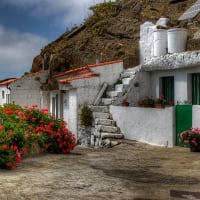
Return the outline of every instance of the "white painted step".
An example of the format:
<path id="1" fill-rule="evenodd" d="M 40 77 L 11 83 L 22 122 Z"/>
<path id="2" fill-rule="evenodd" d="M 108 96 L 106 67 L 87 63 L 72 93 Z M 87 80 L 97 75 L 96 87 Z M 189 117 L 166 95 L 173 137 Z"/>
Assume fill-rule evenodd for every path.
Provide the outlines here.
<path id="1" fill-rule="evenodd" d="M 123 77 L 122 82 L 124 85 L 128 85 L 132 79 L 133 78 L 124 78 Z"/>
<path id="2" fill-rule="evenodd" d="M 95 124 L 100 125 L 111 126 L 115 126 L 116 124 L 116 122 L 115 121 L 110 119 L 106 119 L 96 118 L 95 120 Z"/>
<path id="3" fill-rule="evenodd" d="M 113 133 L 117 133 L 119 129 L 118 127 L 112 126 L 111 126 L 98 125 L 94 126 L 100 128 L 100 131 L 103 132 Z"/>
<path id="4" fill-rule="evenodd" d="M 114 100 L 114 98 L 102 98 L 102 101 L 103 105 L 111 105 Z"/>
<path id="5" fill-rule="evenodd" d="M 122 139 L 124 137 L 123 134 L 119 133 L 118 134 L 116 133 L 112 133 L 102 132 L 101 135 L 102 139 L 109 138 L 118 139 Z"/>
<path id="6" fill-rule="evenodd" d="M 138 65 L 138 66 L 124 70 L 121 74 L 121 78 L 132 77 L 134 77 L 137 72 L 141 69 L 141 65 Z"/>
<path id="7" fill-rule="evenodd" d="M 125 85 L 121 84 L 116 84 L 115 87 L 115 91 L 123 92 L 123 86 Z"/>
<path id="8" fill-rule="evenodd" d="M 108 113 L 109 111 L 109 107 L 107 106 L 90 106 L 90 108 L 91 108 L 93 112 L 99 112 Z"/>
<path id="9" fill-rule="evenodd" d="M 107 96 L 113 98 L 113 97 L 117 97 L 120 96 L 118 97 L 122 96 L 122 92 L 116 91 L 109 91 L 108 93 L 107 91 Z"/>
<path id="10" fill-rule="evenodd" d="M 111 117 L 110 113 L 94 112 L 93 113 L 93 117 L 95 118 L 108 119 Z"/>

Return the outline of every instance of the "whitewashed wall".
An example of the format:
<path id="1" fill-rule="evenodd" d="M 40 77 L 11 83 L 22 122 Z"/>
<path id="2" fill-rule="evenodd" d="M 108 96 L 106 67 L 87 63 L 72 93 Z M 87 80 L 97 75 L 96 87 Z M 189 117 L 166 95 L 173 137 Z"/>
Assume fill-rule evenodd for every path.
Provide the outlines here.
<path id="1" fill-rule="evenodd" d="M 193 105 L 192 108 L 192 127 L 195 127 L 193 128 L 199 127 L 200 129 L 200 105 Z"/>
<path id="2" fill-rule="evenodd" d="M 8 96 L 9 94 L 10 96 L 10 90 L 6 87 L 8 86 L 0 86 L 0 105 L 2 105 L 6 103 L 9 103 L 7 98 Z M 4 98 L 2 97 L 2 93 L 4 90 Z"/>
<path id="3" fill-rule="evenodd" d="M 110 111 L 112 115 L 114 120 L 116 120 L 118 126 L 121 130 L 127 140 L 128 139 L 135 140 L 155 145 L 166 146 L 171 147 L 175 145 L 175 130 L 174 107 L 168 107 L 164 109 L 150 108 L 130 107 L 110 106 Z"/>
<path id="4" fill-rule="evenodd" d="M 100 74 L 99 80 L 100 78 L 100 84 L 104 83 L 105 82 L 106 82 L 111 85 L 116 82 L 119 78 L 120 74 L 123 70 L 123 62 L 117 62 L 119 63 L 114 63 L 100 66 L 94 67 L 91 68 L 91 70 L 95 73 Z"/>
<path id="5" fill-rule="evenodd" d="M 47 102 L 45 100 L 46 97 L 47 96 L 42 94 L 40 88 L 42 84 L 40 83 L 45 83 L 49 72 L 45 71 L 41 73 L 30 74 L 26 76 L 22 77 L 16 81 L 10 84 L 11 92 L 11 102 L 13 102 L 21 106 L 30 106 L 34 104 L 38 105 L 40 108 L 42 103 L 46 108 L 46 106 L 41 101 L 43 98 L 43 102 Z M 40 77 L 40 81 L 36 80 L 35 81 L 35 77 Z"/>
<path id="6" fill-rule="evenodd" d="M 68 127 L 70 131 L 72 131 L 75 135 L 76 139 L 78 137 L 77 132 L 77 114 L 77 92 L 75 89 L 67 92 L 63 95 L 63 114 L 64 120 L 68 123 Z"/>

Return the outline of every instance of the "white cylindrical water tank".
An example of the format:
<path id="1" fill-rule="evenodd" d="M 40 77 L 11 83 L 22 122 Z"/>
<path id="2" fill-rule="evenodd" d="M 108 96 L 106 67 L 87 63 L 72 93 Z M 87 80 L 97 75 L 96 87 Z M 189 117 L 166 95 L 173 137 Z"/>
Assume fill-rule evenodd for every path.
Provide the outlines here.
<path id="1" fill-rule="evenodd" d="M 172 28 L 174 29 L 170 29 L 167 31 L 168 49 L 168 53 L 177 53 L 184 52 L 186 48 L 187 36 L 187 29 L 181 28 Z"/>
<path id="2" fill-rule="evenodd" d="M 167 31 L 164 29 L 158 29 L 154 31 L 153 34 L 153 56 L 161 56 L 166 54 L 167 52 Z"/>

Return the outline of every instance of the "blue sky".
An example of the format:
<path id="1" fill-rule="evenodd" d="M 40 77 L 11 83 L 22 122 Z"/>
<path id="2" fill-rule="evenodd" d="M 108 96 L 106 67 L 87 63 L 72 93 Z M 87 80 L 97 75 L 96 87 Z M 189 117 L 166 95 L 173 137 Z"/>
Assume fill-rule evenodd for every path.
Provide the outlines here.
<path id="1" fill-rule="evenodd" d="M 0 80 L 5 79 L 3 78 L 19 77 L 25 73 L 23 72 L 29 72 L 31 68 L 33 58 L 40 53 L 40 50 L 49 43 L 57 38 L 69 28 L 79 24 L 91 14 L 88 10 L 88 7 L 97 3 L 104 2 L 104 0 L 0 0 Z"/>

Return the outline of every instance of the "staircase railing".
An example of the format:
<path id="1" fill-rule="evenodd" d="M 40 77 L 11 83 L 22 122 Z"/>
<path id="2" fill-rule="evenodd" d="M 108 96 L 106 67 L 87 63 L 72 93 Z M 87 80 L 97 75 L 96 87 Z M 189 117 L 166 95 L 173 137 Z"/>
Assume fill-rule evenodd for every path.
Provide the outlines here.
<path id="1" fill-rule="evenodd" d="M 101 100 L 102 96 L 107 88 L 108 87 L 108 83 L 104 82 L 95 100 L 93 104 L 94 105 L 99 105 L 99 104 Z"/>

